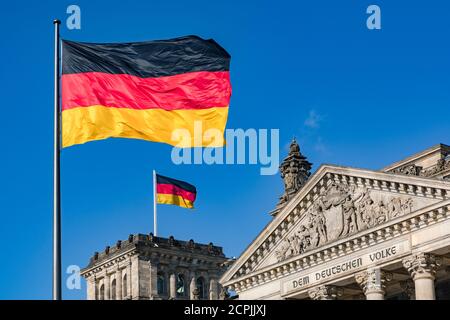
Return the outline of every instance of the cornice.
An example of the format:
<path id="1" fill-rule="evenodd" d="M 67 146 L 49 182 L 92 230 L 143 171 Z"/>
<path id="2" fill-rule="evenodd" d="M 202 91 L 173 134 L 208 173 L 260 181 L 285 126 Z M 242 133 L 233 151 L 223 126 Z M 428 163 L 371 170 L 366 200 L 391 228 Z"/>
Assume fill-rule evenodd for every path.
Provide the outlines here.
<path id="1" fill-rule="evenodd" d="M 437 144 L 427 149 L 396 162 L 389 165 L 380 170 L 384 172 L 392 170 L 402 166 L 407 165 L 435 152 L 441 150 L 450 150 L 450 146 L 443 144 Z"/>
<path id="2" fill-rule="evenodd" d="M 108 268 L 112 267 L 123 261 L 124 261 L 138 254 L 138 252 L 137 248 L 130 248 L 129 250 L 122 252 L 118 255 L 117 255 L 105 260 L 103 260 L 99 263 L 81 270 L 80 275 L 86 278 L 90 277 L 92 274 L 96 274 L 108 270 Z"/>

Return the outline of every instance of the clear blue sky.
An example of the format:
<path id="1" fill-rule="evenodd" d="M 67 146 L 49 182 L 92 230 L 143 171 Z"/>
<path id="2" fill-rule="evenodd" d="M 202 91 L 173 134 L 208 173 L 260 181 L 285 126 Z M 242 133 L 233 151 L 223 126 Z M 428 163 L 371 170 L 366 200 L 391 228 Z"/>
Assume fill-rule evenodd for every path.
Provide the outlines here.
<path id="1" fill-rule="evenodd" d="M 376 169 L 439 142 L 450 143 L 450 50 L 448 18 L 450 7 L 447 1 L 322 1 L 129 1 L 2 1 L 0 12 L 1 48 L 2 65 L 0 74 L 2 122 L 0 169 L 0 233 L 2 260 L 0 264 L 0 299 L 51 299 L 52 222 L 53 18 L 63 19 L 62 36 L 76 41 L 97 42 L 145 41 L 194 34 L 216 40 L 232 54 L 231 75 L 233 88 L 228 128 L 280 128 L 281 151 L 284 158 L 290 138 L 295 135 L 315 169 L 321 162 Z M 110 139 L 62 150 L 63 269 L 72 264 L 85 266 L 94 251 L 99 251 L 132 233 L 149 233 L 152 228 L 152 188 L 151 173 L 154 168 L 163 174 L 193 183 L 199 189 L 196 211 L 169 206 L 159 206 L 159 228 L 161 235 L 221 245 L 228 256 L 238 256 L 270 219 L 268 212 L 273 209 L 283 188 L 279 176 L 261 176 L 256 165 L 212 166 L 175 166 L 170 161 L 170 146 L 136 140 Z M 369 31 L 366 27 L 366 7 L 378 3 L 382 12 L 382 31 Z M 81 30 L 70 31 L 65 27 L 66 9 L 69 4 L 79 4 L 82 13 Z M 80 290 L 63 290 L 66 299 L 85 299 L 85 286 Z"/>

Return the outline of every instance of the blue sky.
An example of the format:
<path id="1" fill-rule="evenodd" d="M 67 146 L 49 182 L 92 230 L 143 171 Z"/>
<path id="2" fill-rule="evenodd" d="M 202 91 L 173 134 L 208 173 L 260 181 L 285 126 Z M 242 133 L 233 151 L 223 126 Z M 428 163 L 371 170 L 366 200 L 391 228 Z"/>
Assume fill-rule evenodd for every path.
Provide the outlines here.
<path id="1" fill-rule="evenodd" d="M 329 163 L 376 169 L 437 143 L 450 143 L 450 54 L 448 14 L 450 5 L 445 1 L 356 1 L 127 1 L 9 1 L 1 4 L 0 17 L 2 69 L 0 73 L 2 120 L 0 171 L 0 197 L 1 211 L 0 236 L 3 258 L 0 264 L 0 299 L 51 299 L 52 221 L 53 31 L 52 19 L 62 19 L 62 37 L 76 41 L 97 42 L 125 42 L 168 38 L 192 34 L 215 39 L 232 54 L 231 71 L 233 94 L 231 100 L 228 128 L 280 128 L 281 157 L 285 156 L 291 137 L 296 136 L 303 152 L 314 164 Z M 175 166 L 170 159 L 171 146 L 135 140 L 110 139 L 64 149 L 62 156 L 63 271 L 71 264 L 85 266 L 94 251 L 99 251 L 132 233 L 149 233 L 152 229 L 152 168 L 165 175 L 191 182 L 198 188 L 197 210 L 193 211 L 171 206 L 159 206 L 159 235 L 222 245 L 228 256 L 238 256 L 271 218 L 267 212 L 273 209 L 282 190 L 280 176 L 260 176 L 259 165 L 207 165 Z M 366 29 L 366 9 L 371 3 L 381 6 L 382 30 Z M 72 3 L 81 7 L 81 30 L 69 30 L 65 27 L 66 9 Z M 64 290 L 65 299 L 85 299 L 84 281 L 81 290 Z"/>

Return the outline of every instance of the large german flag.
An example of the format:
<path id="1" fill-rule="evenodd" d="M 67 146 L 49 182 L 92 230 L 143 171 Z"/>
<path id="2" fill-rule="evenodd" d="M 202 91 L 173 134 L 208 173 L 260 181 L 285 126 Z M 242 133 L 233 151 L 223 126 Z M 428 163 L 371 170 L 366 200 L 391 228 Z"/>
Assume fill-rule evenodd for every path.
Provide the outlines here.
<path id="1" fill-rule="evenodd" d="M 157 174 L 156 177 L 156 197 L 157 203 L 164 204 L 171 204 L 180 206 L 186 208 L 193 208 L 194 202 L 196 198 L 196 187 L 186 182 L 170 178 Z"/>
<path id="2" fill-rule="evenodd" d="M 189 36 L 168 40 L 132 43 L 103 44 L 81 43 L 63 40 L 62 45 L 62 133 L 63 147 L 111 137 L 136 138 L 186 147 L 209 146 L 214 147 L 223 146 L 223 141 L 205 141 L 194 138 L 194 121 L 199 121 L 203 131 L 213 128 L 220 130 L 222 136 L 226 125 L 231 89 L 229 74 L 230 55 L 213 40 L 205 40 L 195 36 Z M 177 129 L 188 129 L 191 138 L 181 145 L 176 141 L 172 141 L 172 132 Z"/>

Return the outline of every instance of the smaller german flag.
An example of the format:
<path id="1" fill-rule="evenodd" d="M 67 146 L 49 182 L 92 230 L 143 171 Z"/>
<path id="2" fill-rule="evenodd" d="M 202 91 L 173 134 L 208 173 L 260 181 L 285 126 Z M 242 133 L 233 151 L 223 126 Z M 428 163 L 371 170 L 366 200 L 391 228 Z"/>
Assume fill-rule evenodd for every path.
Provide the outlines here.
<path id="1" fill-rule="evenodd" d="M 196 198 L 196 187 L 186 182 L 170 178 L 157 174 L 156 175 L 156 197 L 157 203 L 162 204 L 171 204 L 186 208 L 193 208 L 194 202 Z"/>

